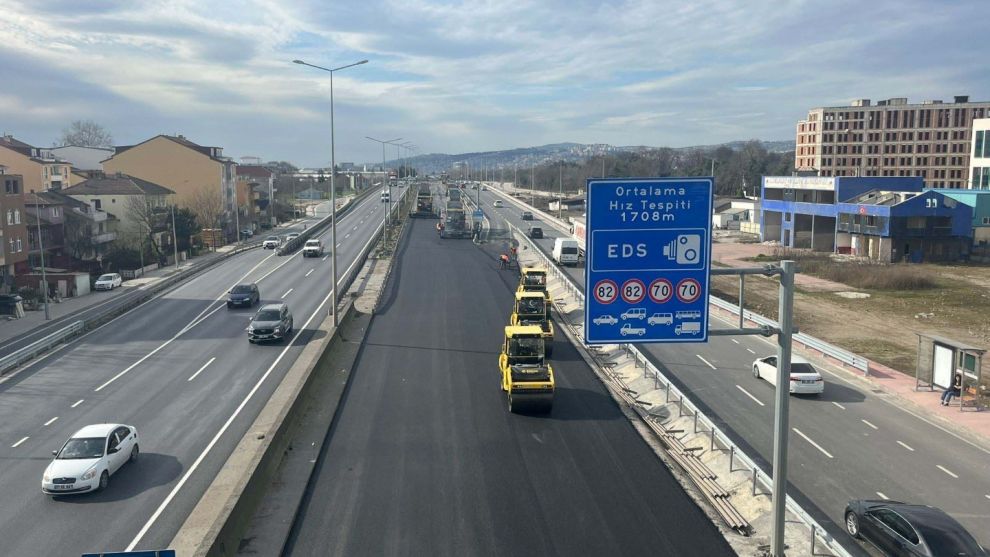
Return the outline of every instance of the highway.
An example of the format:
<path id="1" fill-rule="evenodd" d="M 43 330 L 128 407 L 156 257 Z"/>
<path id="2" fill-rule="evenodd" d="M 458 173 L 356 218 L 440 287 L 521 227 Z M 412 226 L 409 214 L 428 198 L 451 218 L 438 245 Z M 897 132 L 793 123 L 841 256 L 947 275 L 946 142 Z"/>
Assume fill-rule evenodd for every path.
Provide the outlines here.
<path id="1" fill-rule="evenodd" d="M 89 334 L 44 357 L 0 383 L 0 481 L 4 504 L 0 508 L 0 536 L 3 556 L 70 556 L 88 552 L 165 547 L 312 334 L 312 327 L 327 315 L 331 284 L 329 258 L 302 258 L 301 253 L 278 257 L 272 250 L 255 249 L 228 259 Z M 84 424 L 118 421 L 138 428 L 141 455 L 136 464 L 128 464 L 112 477 L 106 492 L 53 498 L 40 493 L 41 475 L 54 450 Z M 248 345 L 245 329 L 257 308 L 228 310 L 224 304 L 226 291 L 240 282 L 258 282 L 263 302 L 287 301 L 294 315 L 296 335 L 290 344 Z M 342 277 L 383 219 L 383 206 L 376 194 L 365 197 L 338 223 L 338 270 Z M 324 241 L 329 251 L 329 227 Z"/>
<path id="2" fill-rule="evenodd" d="M 818 366 L 826 380 L 825 394 L 819 397 L 790 397 L 789 493 L 836 536 L 851 542 L 842 526 L 842 514 L 848 500 L 885 498 L 934 505 L 954 516 L 986 547 L 990 543 L 990 449 L 971 442 L 897 405 L 896 399 L 871 390 L 826 367 Z M 766 470 L 770 470 L 774 405 L 773 386 L 752 376 L 753 359 L 776 353 L 776 345 L 760 337 L 712 337 L 707 344 L 646 344 L 638 346 L 685 392 Z M 520 207 L 503 195 L 490 191 L 481 193 L 482 206 L 496 227 L 502 218 L 526 231 L 528 224 L 541 224 L 547 237 L 536 241 L 545 254 L 551 253 L 554 237 L 568 235 L 548 222 L 520 220 Z M 568 268 L 569 277 L 584 286 L 584 267 Z M 712 318 L 712 327 L 729 328 L 731 324 Z M 505 208 L 492 207 L 493 200 L 502 198 Z"/>
<path id="3" fill-rule="evenodd" d="M 379 312 L 374 317 L 297 518 L 286 555 L 732 555 L 723 537 L 634 429 L 575 350 L 562 336 L 557 338 L 553 362 L 558 392 L 550 416 L 509 414 L 499 383 L 497 360 L 503 329 L 511 309 L 517 273 L 497 270 L 496 251 L 476 246 L 469 240 L 439 239 L 434 228 L 436 220 L 413 220 Z"/>

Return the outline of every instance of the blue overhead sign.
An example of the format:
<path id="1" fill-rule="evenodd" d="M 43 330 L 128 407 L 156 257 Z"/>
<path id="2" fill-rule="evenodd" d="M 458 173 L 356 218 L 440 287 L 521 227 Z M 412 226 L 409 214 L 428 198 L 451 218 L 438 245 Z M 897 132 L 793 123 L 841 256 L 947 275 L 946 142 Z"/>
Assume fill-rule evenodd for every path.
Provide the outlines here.
<path id="1" fill-rule="evenodd" d="M 483 218 L 484 214 L 482 209 L 475 209 L 473 213 L 473 217 L 478 219 Z"/>
<path id="2" fill-rule="evenodd" d="M 585 343 L 592 344 L 662 342 L 706 342 L 708 334 L 708 306 L 712 219 L 713 178 L 589 179 L 587 193 Z"/>

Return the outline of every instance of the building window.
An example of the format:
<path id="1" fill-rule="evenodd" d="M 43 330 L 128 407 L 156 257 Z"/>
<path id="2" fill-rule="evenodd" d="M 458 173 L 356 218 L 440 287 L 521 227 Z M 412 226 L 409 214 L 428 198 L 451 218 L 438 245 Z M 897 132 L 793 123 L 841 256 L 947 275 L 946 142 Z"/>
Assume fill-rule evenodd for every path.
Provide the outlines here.
<path id="1" fill-rule="evenodd" d="M 14 224 L 19 224 L 21 223 L 21 219 L 19 210 L 14 209 Z"/>
<path id="2" fill-rule="evenodd" d="M 7 225 L 12 225 L 14 224 L 13 219 L 13 211 L 8 209 L 7 213 L 7 217 L 6 219 Z"/>
<path id="3" fill-rule="evenodd" d="M 22 239 L 18 238 L 16 240 L 16 251 L 19 252 L 23 251 Z"/>
<path id="4" fill-rule="evenodd" d="M 51 212 L 52 216 L 57 218 L 58 217 L 60 216 L 60 212 L 58 207 L 52 207 Z"/>

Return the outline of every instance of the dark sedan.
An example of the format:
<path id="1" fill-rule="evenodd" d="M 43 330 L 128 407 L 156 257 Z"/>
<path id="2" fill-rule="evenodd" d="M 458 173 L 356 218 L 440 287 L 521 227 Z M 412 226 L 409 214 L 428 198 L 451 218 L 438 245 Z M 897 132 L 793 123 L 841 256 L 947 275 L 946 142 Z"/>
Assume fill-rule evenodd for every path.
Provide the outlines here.
<path id="1" fill-rule="evenodd" d="M 228 294 L 227 304 L 227 308 L 243 306 L 250 307 L 260 302 L 260 294 L 257 285 L 253 283 L 247 284 L 240 284 L 231 289 Z"/>
<path id="2" fill-rule="evenodd" d="M 954 519 L 938 508 L 886 500 L 854 500 L 847 505 L 844 516 L 847 531 L 854 537 L 865 539 L 884 553 L 891 556 L 932 557 L 950 556 L 955 557 L 987 556 L 986 552 L 971 535 Z"/>

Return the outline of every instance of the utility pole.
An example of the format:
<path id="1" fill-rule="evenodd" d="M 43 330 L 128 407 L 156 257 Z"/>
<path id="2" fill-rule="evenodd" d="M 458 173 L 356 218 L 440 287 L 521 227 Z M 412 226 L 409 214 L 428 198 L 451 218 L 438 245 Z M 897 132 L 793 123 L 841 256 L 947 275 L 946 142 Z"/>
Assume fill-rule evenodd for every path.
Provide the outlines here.
<path id="1" fill-rule="evenodd" d="M 781 268 L 779 291 L 780 295 L 778 313 L 780 330 L 778 334 L 777 369 L 775 400 L 772 494 L 771 554 L 775 557 L 784 557 L 784 538 L 787 472 L 787 453 L 789 426 L 789 390 L 792 348 L 794 279 L 796 262 L 788 260 L 780 262 Z"/>
<path id="2" fill-rule="evenodd" d="M 38 194 L 34 192 L 35 200 L 36 215 L 39 249 L 41 260 L 42 284 L 45 317 L 46 321 L 51 319 L 49 306 L 48 289 L 48 285 L 46 275 L 46 268 L 43 242 L 41 224 L 41 217 L 39 199 Z"/>
<path id="3" fill-rule="evenodd" d="M 172 227 L 173 237 L 174 259 L 175 266 L 177 271 L 179 268 L 179 263 L 177 245 L 177 235 L 175 219 L 175 207 L 174 202 L 171 206 L 171 211 Z"/>
<path id="4" fill-rule="evenodd" d="M 531 205 L 535 206 L 535 163 L 533 163 L 531 167 Z"/>
<path id="5" fill-rule="evenodd" d="M 563 199 L 562 180 L 562 176 L 563 160 L 561 160 L 559 166 L 559 187 L 558 210 L 558 219 L 561 219 L 562 203 Z"/>

